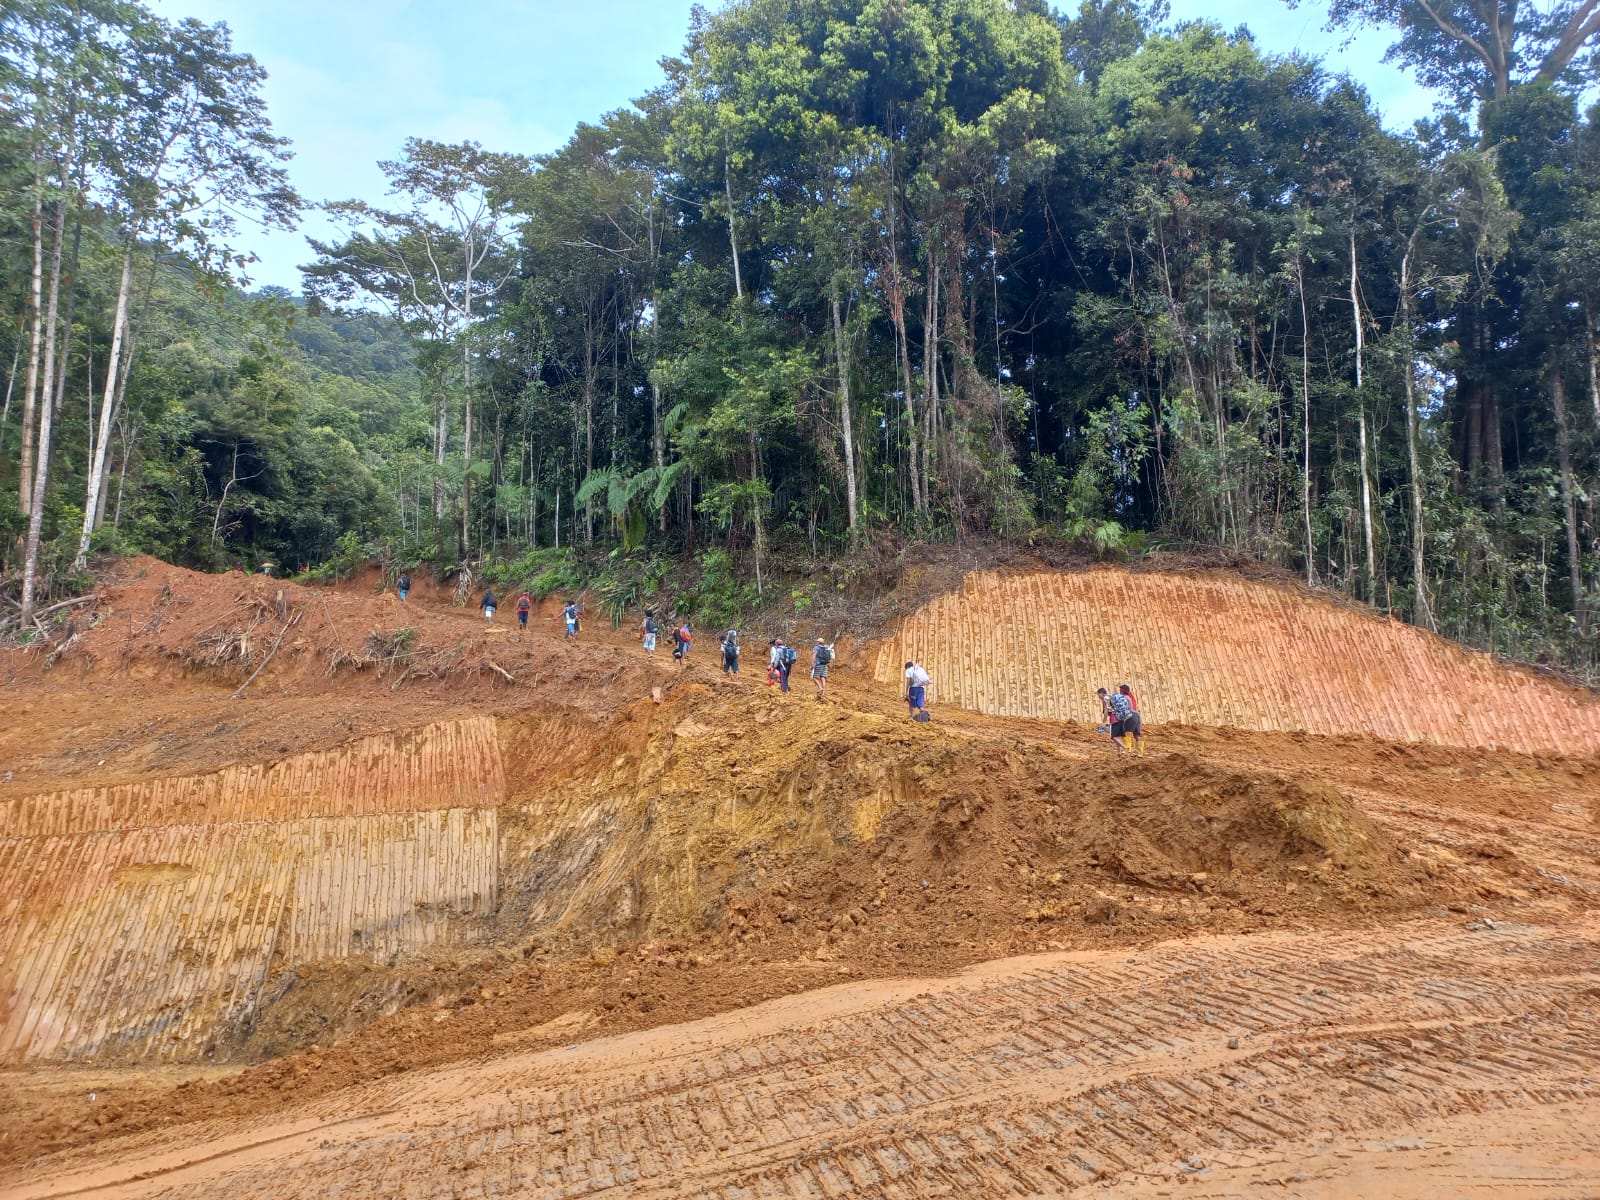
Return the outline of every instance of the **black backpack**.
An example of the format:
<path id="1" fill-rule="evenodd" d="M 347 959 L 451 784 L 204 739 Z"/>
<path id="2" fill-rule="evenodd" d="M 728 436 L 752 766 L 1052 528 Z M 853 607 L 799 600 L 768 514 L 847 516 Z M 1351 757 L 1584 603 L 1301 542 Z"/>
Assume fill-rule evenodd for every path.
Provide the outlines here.
<path id="1" fill-rule="evenodd" d="M 833 651 L 831 647 L 826 645 L 819 645 L 816 651 L 815 660 L 820 665 L 827 665 L 831 663 L 833 656 Z"/>
<path id="2" fill-rule="evenodd" d="M 654 635 L 658 633 L 658 625 L 656 621 L 653 617 L 647 617 L 645 623 L 645 631 L 647 634 Z"/>

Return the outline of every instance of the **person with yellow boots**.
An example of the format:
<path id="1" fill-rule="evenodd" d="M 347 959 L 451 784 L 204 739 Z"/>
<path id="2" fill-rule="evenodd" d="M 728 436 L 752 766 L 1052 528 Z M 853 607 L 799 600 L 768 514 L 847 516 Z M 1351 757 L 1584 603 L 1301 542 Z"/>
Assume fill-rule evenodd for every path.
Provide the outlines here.
<path id="1" fill-rule="evenodd" d="M 1125 738 L 1131 738 L 1130 748 L 1136 747 L 1137 754 L 1143 757 L 1142 725 L 1137 699 L 1127 682 L 1119 685 L 1119 694 L 1126 697 L 1133 711 L 1132 717 L 1125 724 Z"/>
<path id="2" fill-rule="evenodd" d="M 1143 755 L 1142 735 L 1140 718 L 1128 694 L 1120 690 L 1105 697 L 1104 702 L 1108 714 L 1111 719 L 1111 737 L 1119 752 L 1134 753 L 1136 742 L 1138 755 Z"/>

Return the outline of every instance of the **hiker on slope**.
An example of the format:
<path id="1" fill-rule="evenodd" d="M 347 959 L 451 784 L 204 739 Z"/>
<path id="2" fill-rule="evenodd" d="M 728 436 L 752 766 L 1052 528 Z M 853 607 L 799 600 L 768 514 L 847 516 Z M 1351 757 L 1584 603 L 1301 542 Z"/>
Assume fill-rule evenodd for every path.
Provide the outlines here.
<path id="1" fill-rule="evenodd" d="M 913 661 L 907 661 L 905 665 L 906 697 L 909 713 L 913 720 L 927 721 L 926 690 L 931 683 L 931 679 L 928 673 L 920 664 Z"/>
<path id="2" fill-rule="evenodd" d="M 576 601 L 569 599 L 563 610 L 563 614 L 565 622 L 565 637 L 570 638 L 576 636 L 580 629 L 580 622 L 581 610 Z"/>
<path id="3" fill-rule="evenodd" d="M 649 655 L 653 657 L 659 627 L 653 610 L 646 610 L 645 616 L 640 626 L 640 637 L 644 651 Z"/>
<path id="4" fill-rule="evenodd" d="M 673 632 L 674 649 L 673 654 L 674 659 L 679 661 L 681 667 L 685 663 L 693 637 L 692 623 L 686 619 L 682 624 L 676 627 Z"/>
<path id="5" fill-rule="evenodd" d="M 740 644 L 737 628 L 728 628 L 721 642 L 723 661 L 722 667 L 724 674 L 739 675 Z"/>
<path id="6" fill-rule="evenodd" d="M 1142 721 L 1137 700 L 1128 683 L 1122 683 L 1117 692 L 1128 701 L 1132 711 L 1130 716 L 1124 721 L 1125 735 L 1125 743 L 1140 756 L 1145 755 L 1142 739 Z"/>
<path id="7" fill-rule="evenodd" d="M 411 580 L 408 572 L 402 571 L 399 575 L 396 581 L 396 586 L 399 600 L 403 602 L 406 601 L 411 585 Z"/>
<path id="8" fill-rule="evenodd" d="M 1101 698 L 1104 712 L 1109 721 L 1111 738 L 1118 753 L 1132 753 L 1136 734 L 1139 727 L 1139 718 L 1128 696 L 1119 692 L 1107 694 L 1105 688 L 1097 689 L 1097 695 Z M 1141 738 L 1138 751 L 1142 756 L 1143 750 Z"/>
<path id="9" fill-rule="evenodd" d="M 486 588 L 481 602 L 481 606 L 487 622 L 492 624 L 497 607 L 497 602 L 491 590 Z"/>
<path id="10" fill-rule="evenodd" d="M 530 594 L 524 590 L 518 597 L 516 608 L 519 636 L 526 633 L 532 603 Z"/>
<path id="11" fill-rule="evenodd" d="M 811 675 L 816 687 L 818 701 L 825 700 L 829 668 L 834 656 L 833 645 L 825 643 L 823 636 L 817 636 L 813 652 L 813 664 Z"/>
<path id="12" fill-rule="evenodd" d="M 779 644 L 779 664 L 781 673 L 780 690 L 786 694 L 790 689 L 789 683 L 791 670 L 797 661 L 798 653 L 795 648 L 784 643 L 780 639 Z"/>

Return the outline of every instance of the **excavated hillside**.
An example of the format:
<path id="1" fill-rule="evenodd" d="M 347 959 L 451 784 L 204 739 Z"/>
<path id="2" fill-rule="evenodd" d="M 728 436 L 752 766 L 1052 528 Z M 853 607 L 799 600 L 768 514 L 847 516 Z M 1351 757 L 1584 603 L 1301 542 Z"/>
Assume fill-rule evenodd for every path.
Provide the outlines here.
<path id="1" fill-rule="evenodd" d="M 876 679 L 893 683 L 907 660 L 920 660 L 932 673 L 931 697 L 985 713 L 1080 721 L 1099 716 L 1094 689 L 1130 682 L 1148 722 L 1370 737 L 1393 741 L 1583 756 L 1600 748 L 1600 707 L 1592 694 L 1462 648 L 1414 627 L 1309 597 L 1285 587 L 1246 581 L 1225 573 L 1161 574 L 1104 569 L 1081 572 L 973 572 L 955 593 L 938 598 L 913 614 L 879 649 L 874 665 Z"/>
<path id="2" fill-rule="evenodd" d="M 697 646 L 684 667 L 605 627 L 566 640 L 546 605 L 525 635 L 432 595 L 406 604 L 366 588 L 318 589 L 241 576 L 204 576 L 137 559 L 54 644 L 6 656 L 0 760 L 0 1106 L 21 1116 L 0 1129 L 0 1165 L 158 1125 L 253 1119 L 398 1072 L 690 1019 L 839 981 L 948 971 L 1002 955 L 1131 946 L 1215 934 L 1367 928 L 1441 917 L 1554 920 L 1588 912 L 1600 890 L 1600 702 L 1407 629 L 1257 582 L 1110 572 L 972 577 L 878 641 L 848 648 L 820 702 L 798 668 L 789 695 L 768 686 L 757 663 L 771 630 L 746 630 L 746 673 L 719 672 L 714 646 Z M 1149 755 L 1122 757 L 1092 731 L 1092 686 L 1128 679 L 1142 697 Z M 935 722 L 912 724 L 897 694 L 901 656 L 920 658 L 935 675 Z M 1358 673 L 1393 680 L 1405 717 L 1398 727 Z"/>

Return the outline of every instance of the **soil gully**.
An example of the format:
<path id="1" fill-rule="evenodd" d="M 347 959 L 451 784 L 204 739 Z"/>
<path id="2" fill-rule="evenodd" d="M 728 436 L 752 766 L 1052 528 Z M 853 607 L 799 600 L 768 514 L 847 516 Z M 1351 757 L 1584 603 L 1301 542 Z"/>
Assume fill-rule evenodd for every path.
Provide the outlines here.
<path id="1" fill-rule="evenodd" d="M 0 1063 L 0 1163 L 16 1182 L 0 1195 L 321 1195 L 332 1171 L 353 1195 L 1051 1195 L 1191 1188 L 1315 1195 L 1389 1178 L 1412 1130 L 1427 1152 L 1394 1195 L 1452 1195 L 1452 1139 L 1495 1113 L 1500 1165 L 1526 1165 L 1557 1195 L 1600 1191 L 1594 1143 L 1549 1132 L 1600 1117 L 1594 1032 L 1576 1016 L 1600 1000 L 1600 761 L 1593 756 L 1600 704 L 1423 639 L 1402 649 L 1433 699 L 1399 743 L 1373 738 L 1332 677 L 1279 649 L 1263 669 L 1289 691 L 1267 695 L 1228 665 L 1243 627 L 1393 649 L 1394 627 L 1245 580 L 1113 574 L 969 577 L 962 605 L 993 631 L 965 634 L 940 600 L 836 666 L 828 704 L 721 674 L 695 654 L 683 670 L 605 628 L 568 643 L 543 616 L 525 636 L 445 605 L 190 574 L 144 560 L 108 589 L 76 648 L 48 673 L 31 657 L 10 663 L 0 753 L 13 779 L 0 794 Z M 1121 669 L 1078 632 L 1037 626 L 1037 614 L 1128 601 L 1155 588 L 1182 651 L 1151 645 L 1144 707 L 1191 723 L 1150 723 L 1148 758 L 1117 757 L 1078 717 L 1078 673 Z M 884 672 L 909 646 L 972 706 L 936 705 L 933 726 L 909 724 Z M 1508 689 L 1571 709 L 1515 754 L 1479 694 Z M 987 677 L 937 657 L 946 643 L 977 646 Z M 1270 1172 L 1292 1146 L 1308 1170 Z"/>

